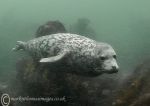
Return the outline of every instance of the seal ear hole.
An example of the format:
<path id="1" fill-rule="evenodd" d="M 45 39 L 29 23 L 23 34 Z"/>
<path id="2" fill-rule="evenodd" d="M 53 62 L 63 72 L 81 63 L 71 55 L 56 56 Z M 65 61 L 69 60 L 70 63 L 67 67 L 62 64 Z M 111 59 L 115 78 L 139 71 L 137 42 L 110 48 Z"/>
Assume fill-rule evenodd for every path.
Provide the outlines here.
<path id="1" fill-rule="evenodd" d="M 104 61 L 105 60 L 108 58 L 104 56 L 101 56 L 100 59 Z"/>

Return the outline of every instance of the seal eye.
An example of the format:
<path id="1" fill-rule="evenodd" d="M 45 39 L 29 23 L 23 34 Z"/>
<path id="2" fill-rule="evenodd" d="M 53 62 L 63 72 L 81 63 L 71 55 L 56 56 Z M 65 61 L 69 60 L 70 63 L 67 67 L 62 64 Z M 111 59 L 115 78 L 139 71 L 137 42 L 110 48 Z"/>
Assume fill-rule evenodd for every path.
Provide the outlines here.
<path id="1" fill-rule="evenodd" d="M 102 60 L 106 60 L 106 57 L 102 56 L 99 58 Z"/>
<path id="2" fill-rule="evenodd" d="M 114 56 L 112 57 L 116 59 L 117 58 L 116 55 L 112 55 Z"/>

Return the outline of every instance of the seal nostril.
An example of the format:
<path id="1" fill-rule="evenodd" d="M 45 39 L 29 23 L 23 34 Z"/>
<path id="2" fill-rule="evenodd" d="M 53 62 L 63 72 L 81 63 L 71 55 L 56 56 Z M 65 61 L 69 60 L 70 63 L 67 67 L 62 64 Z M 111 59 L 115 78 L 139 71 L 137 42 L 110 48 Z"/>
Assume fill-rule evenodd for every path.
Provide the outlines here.
<path id="1" fill-rule="evenodd" d="M 114 70 L 116 70 L 118 69 L 114 66 L 112 66 L 113 71 Z"/>

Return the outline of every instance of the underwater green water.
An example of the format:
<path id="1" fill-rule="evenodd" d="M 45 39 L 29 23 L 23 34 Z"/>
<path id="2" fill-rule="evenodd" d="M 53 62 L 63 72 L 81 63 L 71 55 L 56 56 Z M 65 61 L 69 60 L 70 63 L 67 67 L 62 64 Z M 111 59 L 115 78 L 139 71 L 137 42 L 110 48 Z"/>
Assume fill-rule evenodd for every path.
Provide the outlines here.
<path id="1" fill-rule="evenodd" d="M 150 57 L 150 1 L 148 0 L 25 0 L 0 0 L 0 77 L 10 77 L 15 74 L 15 69 L 16 61 L 19 57 L 20 53 L 15 53 L 11 51 L 17 40 L 21 40 L 25 41 L 33 38 L 36 31 L 39 26 L 50 20 L 58 20 L 62 22 L 65 26 L 69 33 L 70 26 L 76 22 L 80 18 L 86 18 L 91 21 L 90 25 L 95 31 L 95 39 L 99 41 L 107 42 L 113 46 L 118 55 L 118 61 L 120 68 L 120 72 L 127 73 L 135 68 L 135 66 L 143 61 L 149 57 Z"/>

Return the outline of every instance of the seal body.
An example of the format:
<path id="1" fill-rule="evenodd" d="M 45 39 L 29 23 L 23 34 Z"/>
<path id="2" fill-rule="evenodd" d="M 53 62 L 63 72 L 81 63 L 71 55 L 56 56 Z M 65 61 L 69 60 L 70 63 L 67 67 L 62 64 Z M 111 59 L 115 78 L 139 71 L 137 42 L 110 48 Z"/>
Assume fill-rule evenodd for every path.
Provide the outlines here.
<path id="1" fill-rule="evenodd" d="M 116 54 L 112 47 L 108 44 L 95 41 L 86 37 L 74 34 L 66 33 L 57 33 L 59 34 L 54 34 L 41 37 L 37 38 L 34 39 L 26 42 L 18 41 L 18 43 L 14 49 L 12 50 L 19 50 L 21 49 L 28 52 L 32 57 L 42 63 L 53 63 L 57 62 L 62 61 L 64 62 L 66 66 L 71 67 L 71 69 L 75 72 L 79 74 L 93 76 L 99 75 L 103 73 L 113 73 L 118 71 L 118 66 L 116 60 Z"/>

